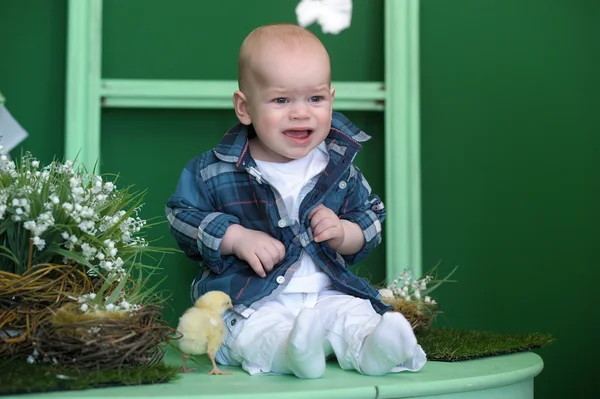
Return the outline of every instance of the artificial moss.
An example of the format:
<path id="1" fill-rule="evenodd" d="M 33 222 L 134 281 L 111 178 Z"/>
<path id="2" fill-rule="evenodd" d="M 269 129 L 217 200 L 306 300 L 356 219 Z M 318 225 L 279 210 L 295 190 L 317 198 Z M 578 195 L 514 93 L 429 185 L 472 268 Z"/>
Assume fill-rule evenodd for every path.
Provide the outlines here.
<path id="1" fill-rule="evenodd" d="M 0 395 L 39 392 L 85 389 L 124 385 L 135 385 L 165 383 L 178 377 L 179 368 L 161 364 L 150 367 L 127 368 L 93 371 L 64 366 L 40 365 L 41 364 L 32 365 L 22 360 L 0 360 Z"/>
<path id="2" fill-rule="evenodd" d="M 417 334 L 419 342 L 427 355 L 428 360 L 451 362 L 527 351 L 543 347 L 553 342 L 554 338 L 550 335 L 538 333 L 514 334 L 505 334 L 474 330 L 439 329 L 435 328 Z"/>

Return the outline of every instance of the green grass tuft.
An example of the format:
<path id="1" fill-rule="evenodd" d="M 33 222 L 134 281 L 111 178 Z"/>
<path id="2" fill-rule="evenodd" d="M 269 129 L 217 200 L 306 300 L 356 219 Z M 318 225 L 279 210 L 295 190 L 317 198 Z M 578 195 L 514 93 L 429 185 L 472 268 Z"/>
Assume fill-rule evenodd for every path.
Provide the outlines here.
<path id="1" fill-rule="evenodd" d="M 93 371 L 63 366 L 41 365 L 31 365 L 22 360 L 0 360 L 0 395 L 21 393 L 42 392 L 62 390 L 75 390 L 115 386 L 165 383 L 178 377 L 178 368 L 162 364 L 150 367 L 127 368 Z"/>
<path id="2" fill-rule="evenodd" d="M 418 334 L 418 340 L 427 355 L 428 360 L 451 362 L 526 351 L 546 346 L 555 340 L 551 335 L 538 333 L 516 334 L 502 334 L 483 331 L 443 329 L 434 328 Z"/>

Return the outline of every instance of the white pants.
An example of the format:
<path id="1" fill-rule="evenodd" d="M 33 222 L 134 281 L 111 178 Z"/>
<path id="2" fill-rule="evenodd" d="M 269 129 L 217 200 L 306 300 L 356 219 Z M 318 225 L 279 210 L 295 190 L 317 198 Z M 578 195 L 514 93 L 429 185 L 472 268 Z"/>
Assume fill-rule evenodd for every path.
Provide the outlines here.
<path id="1" fill-rule="evenodd" d="M 249 318 L 245 319 L 230 310 L 223 316 L 228 330 L 224 343 L 216 357 L 217 361 L 223 365 L 240 366 L 250 374 L 281 373 L 285 371 L 285 344 L 297 316 L 303 308 L 317 308 L 326 332 L 325 355 L 335 354 L 341 369 L 354 369 L 360 372 L 358 361 L 364 339 L 373 331 L 382 317 L 373 308 L 370 301 L 333 291 L 326 291 L 319 293 L 296 293 L 282 294 L 276 299 L 265 304 L 255 311 Z M 419 345 L 416 357 L 394 368 L 394 372 L 408 370 L 417 371 L 427 362 L 425 354 Z"/>

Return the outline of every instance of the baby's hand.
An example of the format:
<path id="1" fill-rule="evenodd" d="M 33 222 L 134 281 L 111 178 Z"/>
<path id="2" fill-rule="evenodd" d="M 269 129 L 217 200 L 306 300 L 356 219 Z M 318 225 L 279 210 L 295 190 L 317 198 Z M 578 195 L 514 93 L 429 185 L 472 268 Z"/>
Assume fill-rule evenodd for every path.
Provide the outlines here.
<path id="1" fill-rule="evenodd" d="M 255 272 L 261 277 L 265 277 L 267 273 L 271 271 L 275 265 L 283 259 L 285 255 L 285 247 L 280 241 L 261 231 L 243 228 L 237 231 L 237 236 L 232 245 L 232 253 L 240 259 L 246 261 Z"/>
<path id="2" fill-rule="evenodd" d="M 330 248 L 336 250 L 344 243 L 345 233 L 342 223 L 338 216 L 330 209 L 319 203 L 311 212 L 308 216 L 310 220 L 313 234 L 313 238 L 315 242 L 321 242 L 326 241 Z"/>

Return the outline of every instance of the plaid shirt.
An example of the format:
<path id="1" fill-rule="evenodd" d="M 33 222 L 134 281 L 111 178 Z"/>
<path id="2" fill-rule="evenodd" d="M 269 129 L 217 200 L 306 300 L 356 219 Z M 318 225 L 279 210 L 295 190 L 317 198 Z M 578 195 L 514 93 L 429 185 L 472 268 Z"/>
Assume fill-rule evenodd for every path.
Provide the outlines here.
<path id="1" fill-rule="evenodd" d="M 387 212 L 379 197 L 371 193 L 370 186 L 352 161 L 361 147 L 359 143 L 370 138 L 341 114 L 334 111 L 331 130 L 322 147 L 329 153 L 329 161 L 324 171 L 314 178 L 301 192 L 302 201 L 298 212 L 299 222 L 289 218 L 282 199 L 262 176 L 248 149 L 248 138 L 252 128 L 239 124 L 226 133 L 216 148 L 192 159 L 183 170 L 175 192 L 166 204 L 166 213 L 171 231 L 179 246 L 190 259 L 200 261 L 207 269 L 192 282 L 191 297 L 193 301 L 207 291 L 218 290 L 228 293 L 232 299 L 235 311 L 246 318 L 263 303 L 279 295 L 296 270 L 291 267 L 305 250 L 330 279 L 334 289 L 350 295 L 370 300 L 376 311 L 382 313 L 391 308 L 382 302 L 378 291 L 365 280 L 356 276 L 346 267 L 363 259 L 381 242 L 381 225 Z M 222 256 L 219 247 L 227 228 L 233 224 L 239 224 L 249 229 L 264 231 L 282 242 L 286 249 L 285 258 L 264 278 L 258 277 L 246 262 L 232 255 Z M 341 218 L 358 224 L 364 232 L 365 245 L 357 254 L 343 257 L 326 244 L 312 241 L 312 232 L 308 215 L 313 208 L 321 203 L 335 212 Z"/>

